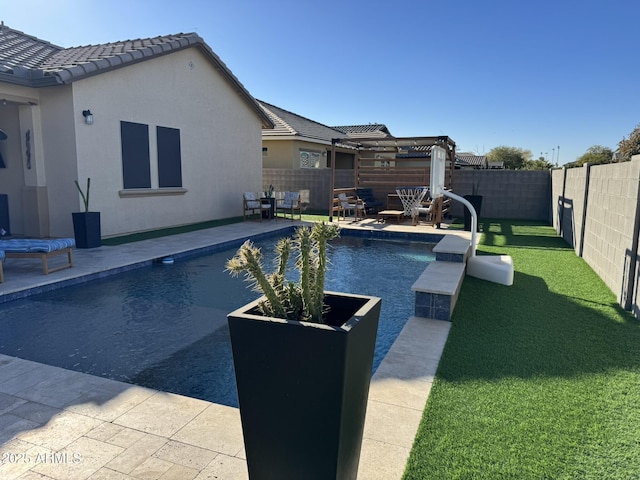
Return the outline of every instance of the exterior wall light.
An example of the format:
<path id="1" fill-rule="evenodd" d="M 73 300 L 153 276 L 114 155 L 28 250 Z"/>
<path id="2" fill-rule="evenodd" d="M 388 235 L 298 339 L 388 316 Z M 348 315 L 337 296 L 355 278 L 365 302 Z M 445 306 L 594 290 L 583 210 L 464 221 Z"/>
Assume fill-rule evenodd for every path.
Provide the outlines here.
<path id="1" fill-rule="evenodd" d="M 92 125 L 94 122 L 93 114 L 92 114 L 90 110 L 83 110 L 82 113 L 85 119 L 85 123 L 88 125 Z"/>

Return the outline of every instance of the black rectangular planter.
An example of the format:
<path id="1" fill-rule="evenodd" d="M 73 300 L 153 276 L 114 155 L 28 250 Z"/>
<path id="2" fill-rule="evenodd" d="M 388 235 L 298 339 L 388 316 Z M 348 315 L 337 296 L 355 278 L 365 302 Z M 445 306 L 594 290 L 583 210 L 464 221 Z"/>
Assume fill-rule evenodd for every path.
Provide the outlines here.
<path id="1" fill-rule="evenodd" d="M 77 248 L 93 248 L 101 246 L 101 235 L 100 212 L 77 212 L 72 214 L 75 240 Z"/>
<path id="2" fill-rule="evenodd" d="M 483 195 L 465 195 L 463 198 L 469 201 L 472 205 L 476 211 L 477 215 L 478 223 L 476 227 L 478 232 L 480 232 L 480 226 L 481 210 L 483 199 Z M 471 216 L 470 212 L 466 206 L 464 206 L 464 230 L 471 231 Z"/>
<path id="3" fill-rule="evenodd" d="M 357 474 L 381 302 L 377 297 L 325 292 L 325 303 L 331 308 L 325 324 L 304 323 L 262 316 L 258 308 L 259 299 L 228 315 L 236 379 L 249 476 L 251 480 L 272 479 L 284 480 L 355 479 Z"/>

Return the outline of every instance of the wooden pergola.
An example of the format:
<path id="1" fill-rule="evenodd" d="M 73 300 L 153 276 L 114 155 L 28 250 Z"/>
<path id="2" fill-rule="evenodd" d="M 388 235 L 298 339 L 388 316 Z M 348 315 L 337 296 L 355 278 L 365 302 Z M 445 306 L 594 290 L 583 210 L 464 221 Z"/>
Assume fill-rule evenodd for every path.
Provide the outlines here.
<path id="1" fill-rule="evenodd" d="M 354 169 L 354 189 L 357 193 L 357 188 L 370 188 L 376 198 L 384 201 L 396 192 L 396 187 L 405 186 L 428 186 L 430 182 L 431 148 L 436 145 L 444 148 L 447 156 L 445 178 L 445 188 L 451 188 L 455 161 L 455 142 L 447 136 L 428 137 L 338 138 L 332 139 L 332 158 L 335 158 L 336 146 L 353 149 L 355 154 Z M 331 220 L 332 214 L 333 199 L 335 192 L 335 162 L 332 162 L 332 169 L 330 186 L 331 190 L 329 210 Z"/>

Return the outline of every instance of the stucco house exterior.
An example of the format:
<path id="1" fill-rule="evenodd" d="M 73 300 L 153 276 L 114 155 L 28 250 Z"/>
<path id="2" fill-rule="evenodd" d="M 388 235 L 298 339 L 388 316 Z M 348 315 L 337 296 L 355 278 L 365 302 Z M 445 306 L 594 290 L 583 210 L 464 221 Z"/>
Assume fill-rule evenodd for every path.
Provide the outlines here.
<path id="1" fill-rule="evenodd" d="M 71 212 L 82 211 L 82 202 L 73 182 L 78 179 L 82 186 L 91 177 L 90 211 L 101 211 L 103 237 L 113 236 L 242 215 L 241 192 L 262 190 L 261 131 L 274 125 L 256 101 L 198 34 L 190 33 L 64 49 L 1 24 L 0 29 L 0 129 L 7 137 L 0 141 L 0 225 L 13 234 L 40 237 L 73 236 Z"/>
<path id="2" fill-rule="evenodd" d="M 329 156 L 332 138 L 340 138 L 343 134 L 335 129 L 263 101 L 258 100 L 261 107 L 275 125 L 273 129 L 263 130 L 262 137 L 263 167 L 284 169 L 329 168 L 331 160 Z M 339 161 L 349 162 L 349 158 L 342 160 L 339 156 Z"/>

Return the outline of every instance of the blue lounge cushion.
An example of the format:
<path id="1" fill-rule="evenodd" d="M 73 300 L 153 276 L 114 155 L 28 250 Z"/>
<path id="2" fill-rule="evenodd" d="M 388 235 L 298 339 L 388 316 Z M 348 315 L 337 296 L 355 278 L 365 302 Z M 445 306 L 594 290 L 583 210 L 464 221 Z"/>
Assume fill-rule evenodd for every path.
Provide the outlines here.
<path id="1" fill-rule="evenodd" d="M 72 238 L 59 238 L 57 239 L 16 239 L 0 240 L 0 250 L 1 250 L 11 253 L 31 253 L 36 252 L 47 253 L 58 250 L 75 247 L 75 240 Z"/>

